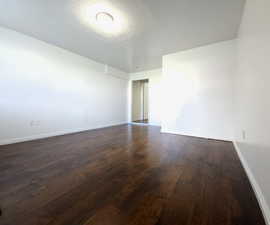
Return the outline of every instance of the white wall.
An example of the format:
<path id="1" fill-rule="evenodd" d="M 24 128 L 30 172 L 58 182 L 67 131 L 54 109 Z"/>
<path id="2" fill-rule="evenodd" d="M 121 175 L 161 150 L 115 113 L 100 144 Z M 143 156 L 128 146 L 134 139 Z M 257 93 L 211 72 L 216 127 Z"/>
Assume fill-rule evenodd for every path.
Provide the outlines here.
<path id="1" fill-rule="evenodd" d="M 233 82 L 235 71 L 235 48 L 236 41 L 232 40 L 189 50 L 173 54 L 167 55 L 163 57 L 163 84 L 164 100 L 162 116 L 162 131 L 164 132 L 180 134 L 217 139 L 229 140 L 233 140 Z"/>
<path id="2" fill-rule="evenodd" d="M 154 125 L 160 126 L 161 124 L 161 116 L 162 106 L 161 102 L 162 96 L 161 84 L 162 80 L 162 70 L 160 69 L 155 69 L 157 70 L 152 70 L 135 73 L 131 73 L 130 76 L 130 86 L 132 80 L 137 80 L 148 79 L 149 81 L 148 85 L 148 89 L 149 97 L 148 95 L 149 109 L 148 107 L 149 124 Z M 131 101 L 130 99 L 129 105 L 131 108 Z M 130 92 L 129 91 L 131 97 L 131 90 Z M 131 111 L 129 108 L 129 112 Z M 131 121 L 131 119 L 128 120 Z M 129 115 L 131 114 L 130 112 Z"/>
<path id="3" fill-rule="evenodd" d="M 13 31 L 4 28 L 0 28 L 0 144 L 8 143 L 82 130 L 89 129 L 127 122 L 127 99 L 128 75 L 114 69 L 109 70 L 114 72 L 115 76 L 107 75 L 104 74 L 104 65 L 95 62 L 88 59 Z M 125 75 L 127 79 L 123 79 Z"/>
<path id="4" fill-rule="evenodd" d="M 258 196 L 266 218 L 270 225 L 270 213 L 269 209 L 270 203 L 270 136 L 269 138 L 270 130 L 270 61 L 270 0 L 247 0 L 242 22 L 239 33 L 238 46 L 238 70 L 235 89 L 236 99 L 235 103 L 236 107 L 235 133 L 237 146 L 241 156 L 245 163 L 245 165 Z M 245 134 L 243 138 L 243 130 Z"/>

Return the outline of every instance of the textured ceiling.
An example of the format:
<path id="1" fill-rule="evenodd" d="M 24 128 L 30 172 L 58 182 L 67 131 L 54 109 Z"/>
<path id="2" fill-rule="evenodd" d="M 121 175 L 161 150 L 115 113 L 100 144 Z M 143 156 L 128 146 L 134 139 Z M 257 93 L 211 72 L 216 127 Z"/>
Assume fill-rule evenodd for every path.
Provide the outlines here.
<path id="1" fill-rule="evenodd" d="M 114 0 L 108 1 L 100 0 L 9 0 L 7 1 L 0 1 L 0 25 L 7 27 L 71 51 L 81 55 L 123 70 L 129 72 L 139 71 L 161 67 L 162 59 L 163 55 L 212 43 L 232 39 L 236 37 L 238 28 L 240 21 L 245 0 Z M 128 24 L 128 28 L 125 32 L 118 36 L 108 37 L 95 32 L 87 22 L 83 10 L 98 2 L 104 2 L 109 4 L 123 14 Z"/>

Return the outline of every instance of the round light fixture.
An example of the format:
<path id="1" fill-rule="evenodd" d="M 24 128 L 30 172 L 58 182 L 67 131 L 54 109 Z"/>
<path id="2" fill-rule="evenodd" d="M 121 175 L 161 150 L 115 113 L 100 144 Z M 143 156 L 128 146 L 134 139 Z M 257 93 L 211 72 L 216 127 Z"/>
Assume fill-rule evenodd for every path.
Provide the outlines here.
<path id="1" fill-rule="evenodd" d="M 111 25 L 113 24 L 114 20 L 114 18 L 110 13 L 106 12 L 98 12 L 96 15 L 96 21 L 101 24 L 110 26 Z"/>
<path id="2" fill-rule="evenodd" d="M 82 22 L 86 24 L 91 26 L 93 30 L 102 35 L 108 37 L 116 37 L 122 35 L 123 35 L 129 31 L 128 26 L 129 26 L 128 19 L 127 15 L 118 9 L 108 2 L 90 3 L 88 2 L 98 2 L 96 1 L 84 1 L 88 3 L 86 3 L 81 5 L 80 8 L 81 8 L 80 13 L 80 17 L 82 20 Z"/>

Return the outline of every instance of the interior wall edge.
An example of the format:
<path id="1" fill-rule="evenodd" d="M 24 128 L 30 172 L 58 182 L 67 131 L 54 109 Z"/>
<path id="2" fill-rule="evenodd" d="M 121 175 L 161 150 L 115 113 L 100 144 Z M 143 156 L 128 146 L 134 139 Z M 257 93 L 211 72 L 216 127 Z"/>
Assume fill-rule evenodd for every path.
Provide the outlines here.
<path id="1" fill-rule="evenodd" d="M 20 35 L 24 37 L 25 38 L 33 40 L 31 41 L 39 42 L 46 46 L 52 47 L 61 51 L 80 58 L 94 65 L 96 69 L 96 72 L 101 72 L 105 75 L 111 76 L 117 78 L 127 80 L 129 80 L 129 73 L 123 70 L 113 66 L 109 65 L 108 64 L 82 55 L 65 48 L 49 43 L 35 37 L 13 29 L 2 25 L 0 23 L 0 29 L 8 31 L 13 33 L 14 34 Z M 125 76 L 122 75 L 124 74 Z"/>
<path id="2" fill-rule="evenodd" d="M 0 144 L 5 144 L 37 139 L 41 138 L 97 128 L 117 124 L 121 122 L 127 122 L 126 105 L 127 107 L 127 97 L 128 73 L 125 80 L 114 76 L 123 77 L 124 73 L 115 68 L 108 67 L 108 73 L 106 74 L 105 65 L 65 50 L 12 30 L 0 27 L 0 81 L 0 105 L 1 111 L 0 122 L 1 126 L 0 133 Z"/>
<path id="3" fill-rule="evenodd" d="M 83 128 L 72 129 L 68 129 L 60 131 L 53 132 L 47 133 L 43 133 L 29 136 L 17 138 L 6 139 L 0 140 L 0 146 L 3 145 L 5 145 L 30 141 L 42 139 L 64 135 L 76 133 L 98 129 L 104 128 L 121 125 L 128 124 L 127 120 L 122 122 L 112 123 L 106 125 L 93 127 Z"/>
<path id="4" fill-rule="evenodd" d="M 223 137 L 211 135 L 208 136 L 194 133 L 190 133 L 180 132 L 173 130 L 172 130 L 161 128 L 161 133 L 165 133 L 169 134 L 180 135 L 192 137 L 203 138 L 207 139 L 211 139 L 223 141 L 228 141 L 232 142 L 234 140 L 231 138 L 227 137 Z"/>
<path id="5" fill-rule="evenodd" d="M 147 79 L 151 79 L 149 78 L 157 76 L 156 75 L 156 73 L 161 73 L 162 75 L 162 67 L 157 68 L 152 70 L 146 70 L 138 72 L 135 72 L 129 73 L 129 80 L 132 81 Z"/>
<path id="6" fill-rule="evenodd" d="M 131 118 L 132 106 L 132 83 L 133 81 L 144 80 L 148 79 L 148 91 L 149 95 L 148 110 L 148 124 L 150 125 L 157 126 L 161 126 L 161 108 L 162 108 L 161 104 L 162 94 L 161 90 L 162 74 L 162 68 L 158 68 L 158 69 L 151 70 L 147 70 L 140 72 L 133 73 L 129 73 L 128 95 L 128 120 L 131 124 L 132 120 Z"/>
<path id="7" fill-rule="evenodd" d="M 257 181 L 250 168 L 241 151 L 241 150 L 236 141 L 233 141 L 234 146 L 242 165 L 245 171 L 252 186 L 253 190 L 255 194 L 259 204 L 264 217 L 265 221 L 267 225 L 270 225 L 270 208 L 267 203 L 262 191 Z"/>
<path id="8" fill-rule="evenodd" d="M 109 75 L 116 78 L 125 80 L 129 80 L 129 74 L 123 71 L 116 68 L 112 67 L 108 65 L 105 65 L 104 68 L 105 71 L 103 72 L 107 75 Z"/>

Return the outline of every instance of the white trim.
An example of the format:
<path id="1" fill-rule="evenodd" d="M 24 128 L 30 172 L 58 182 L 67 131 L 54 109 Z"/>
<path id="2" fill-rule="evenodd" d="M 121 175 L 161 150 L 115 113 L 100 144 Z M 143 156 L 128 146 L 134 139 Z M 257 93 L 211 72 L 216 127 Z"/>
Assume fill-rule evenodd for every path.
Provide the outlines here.
<path id="1" fill-rule="evenodd" d="M 161 127 L 161 125 L 156 123 L 150 123 L 152 122 L 148 123 L 150 126 L 154 126 L 162 128 Z"/>
<path id="2" fill-rule="evenodd" d="M 249 179 L 253 189 L 255 193 L 261 209 L 266 223 L 268 225 L 270 225 L 270 210 L 265 198 L 262 191 L 253 174 L 251 169 L 249 167 L 247 162 L 242 154 L 240 149 L 236 142 L 234 140 L 233 142 L 234 146 L 239 157 L 244 168 Z"/>
<path id="3" fill-rule="evenodd" d="M 232 141 L 232 139 L 228 138 L 213 136 L 210 137 L 210 136 L 199 135 L 195 134 L 186 133 L 182 132 L 174 131 L 163 129 L 161 129 L 161 133 L 165 133 L 179 135 L 194 137 L 202 138 L 207 139 L 211 139 L 223 141 Z"/>
<path id="4" fill-rule="evenodd" d="M 162 127 L 160 125 L 151 123 L 144 123 L 132 122 L 127 123 L 131 125 L 136 125 L 149 126 Z"/>
<path id="5" fill-rule="evenodd" d="M 43 139 L 45 138 L 59 136 L 67 134 L 77 133 L 79 132 L 92 130 L 109 127 L 114 126 L 127 124 L 127 122 L 120 122 L 118 123 L 113 123 L 103 126 L 99 126 L 88 128 L 84 128 L 70 129 L 59 131 L 47 133 L 43 133 L 29 136 L 25 137 L 15 138 L 0 140 L 0 146 L 3 145 L 13 144 L 16 143 L 29 141 L 34 140 Z"/>
<path id="6" fill-rule="evenodd" d="M 133 122 L 129 122 L 130 125 L 134 125 L 145 126 L 150 126 L 150 124 L 148 123 L 143 123 Z"/>

